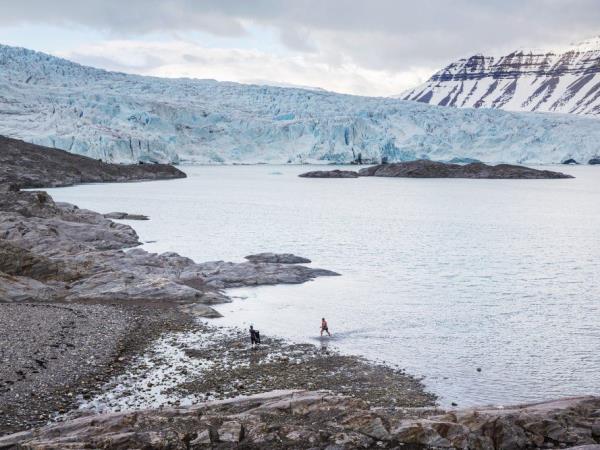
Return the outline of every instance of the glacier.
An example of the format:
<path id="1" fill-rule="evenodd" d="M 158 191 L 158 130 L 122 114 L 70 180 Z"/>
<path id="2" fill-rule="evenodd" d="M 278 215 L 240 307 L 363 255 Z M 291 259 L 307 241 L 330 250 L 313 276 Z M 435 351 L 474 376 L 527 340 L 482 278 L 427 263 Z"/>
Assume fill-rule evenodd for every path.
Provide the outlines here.
<path id="1" fill-rule="evenodd" d="M 472 158 L 487 162 L 538 163 L 556 163 L 571 158 L 583 162 L 600 155 L 600 122 L 596 119 L 564 114 L 519 113 L 488 109 L 456 109 L 397 99 L 353 96 L 324 91 L 222 82 L 196 79 L 170 79 L 111 72 L 81 65 L 43 53 L 16 47 L 0 46 L 0 134 L 113 162 L 155 161 L 160 162 L 217 164 L 224 163 L 341 163 L 353 161 L 360 153 L 363 159 L 398 161 L 418 159 L 449 160 L 456 158 Z"/>

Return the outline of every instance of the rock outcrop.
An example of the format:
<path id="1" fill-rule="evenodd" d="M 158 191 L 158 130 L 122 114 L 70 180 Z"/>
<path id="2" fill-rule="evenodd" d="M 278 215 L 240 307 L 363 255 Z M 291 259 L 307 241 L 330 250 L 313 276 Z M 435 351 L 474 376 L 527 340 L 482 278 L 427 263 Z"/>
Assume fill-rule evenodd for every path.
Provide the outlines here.
<path id="1" fill-rule="evenodd" d="M 359 176 L 394 177 L 425 178 L 466 178 L 489 179 L 549 179 L 574 178 L 570 175 L 551 171 L 534 169 L 526 167 L 506 164 L 501 164 L 493 166 L 481 163 L 472 163 L 464 165 L 442 163 L 428 160 L 417 160 L 408 162 L 387 164 L 368 167 L 359 171 Z"/>
<path id="2" fill-rule="evenodd" d="M 310 259 L 302 257 L 287 253 L 279 254 L 269 252 L 249 255 L 244 258 L 251 262 L 260 263 L 268 263 L 291 264 L 298 264 L 311 263 Z"/>
<path id="3" fill-rule="evenodd" d="M 325 171 L 310 171 L 299 175 L 299 177 L 310 178 L 356 178 L 359 176 L 357 172 L 353 171 L 344 170 L 340 170 L 336 169 L 337 170 Z"/>
<path id="4" fill-rule="evenodd" d="M 227 448 L 234 446 L 246 448 L 395 448 L 402 445 L 411 448 L 454 448 L 476 450 L 503 450 L 594 445 L 600 443 L 600 397 L 584 397 L 505 408 L 483 408 L 441 411 L 433 409 L 372 409 L 366 402 L 321 391 L 275 391 L 248 397 L 200 404 L 193 407 L 125 412 L 86 416 L 0 438 L 0 448 L 21 447 L 31 449 L 64 448 L 108 448 L 115 449 L 138 448 L 174 449 Z"/>
<path id="5" fill-rule="evenodd" d="M 229 301 L 219 290 L 231 287 L 286 283 L 302 283 L 318 276 L 338 275 L 330 271 L 277 262 L 277 257 L 264 261 L 236 263 L 221 261 L 198 263 L 174 253 L 153 254 L 138 248 L 127 250 L 140 244 L 136 232 L 127 225 L 113 222 L 98 213 L 63 203 L 55 203 L 46 192 L 9 191 L 0 195 L 0 254 L 4 256 L 0 265 L 0 298 L 5 302 L 50 300 L 77 301 L 167 301 L 175 303 L 199 303 L 207 305 Z M 207 306 L 204 314 L 214 316 L 216 312 Z"/>
<path id="6" fill-rule="evenodd" d="M 98 160 L 52 148 L 44 147 L 5 137 L 0 135 L 0 184 L 7 183 L 23 188 L 70 186 L 79 183 L 104 182 L 118 182 L 182 178 L 186 177 L 185 173 L 171 165 L 161 164 L 132 164 L 126 165 L 108 164 Z"/>

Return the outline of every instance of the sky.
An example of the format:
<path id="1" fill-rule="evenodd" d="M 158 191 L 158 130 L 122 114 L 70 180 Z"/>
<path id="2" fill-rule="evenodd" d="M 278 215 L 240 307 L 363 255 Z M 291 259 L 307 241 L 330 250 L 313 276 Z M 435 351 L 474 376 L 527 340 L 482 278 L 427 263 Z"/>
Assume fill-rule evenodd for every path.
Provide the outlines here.
<path id="1" fill-rule="evenodd" d="M 218 80 L 293 86 L 318 87 L 333 91 L 360 95 L 383 96 L 396 95 L 423 82 L 435 72 L 456 59 L 477 53 L 500 54 L 522 48 L 557 48 L 600 34 L 600 0 L 276 0 L 0 0 L 0 43 L 42 51 L 88 65 L 131 73 L 171 77 L 209 78 Z"/>

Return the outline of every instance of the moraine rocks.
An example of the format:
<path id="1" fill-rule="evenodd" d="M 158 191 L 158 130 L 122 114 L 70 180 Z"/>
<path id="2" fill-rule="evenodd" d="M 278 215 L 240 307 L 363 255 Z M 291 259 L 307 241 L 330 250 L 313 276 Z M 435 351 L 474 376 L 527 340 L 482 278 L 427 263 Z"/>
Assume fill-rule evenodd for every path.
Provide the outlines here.
<path id="1" fill-rule="evenodd" d="M 273 391 L 267 393 L 227 400 L 202 403 L 189 407 L 111 413 L 81 417 L 0 438 L 0 448 L 21 447 L 31 449 L 62 448 L 141 448 L 174 449 L 229 448 L 233 446 L 246 448 L 393 448 L 404 445 L 408 448 L 454 448 L 478 450 L 589 446 L 594 449 L 600 441 L 600 397 L 583 397 L 504 408 L 479 408 L 444 410 L 420 408 L 379 409 L 370 407 L 366 402 L 324 391 Z"/>
<path id="2" fill-rule="evenodd" d="M 335 169 L 337 170 L 325 171 L 312 171 L 304 173 L 299 175 L 299 177 L 308 178 L 356 178 L 359 176 L 357 172 L 353 171 L 343 170 Z"/>

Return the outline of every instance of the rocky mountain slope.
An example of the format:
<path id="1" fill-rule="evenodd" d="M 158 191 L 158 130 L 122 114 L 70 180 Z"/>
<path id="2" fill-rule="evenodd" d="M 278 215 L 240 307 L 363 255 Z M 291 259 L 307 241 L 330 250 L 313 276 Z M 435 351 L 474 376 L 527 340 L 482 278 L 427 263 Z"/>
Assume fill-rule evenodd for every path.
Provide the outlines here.
<path id="1" fill-rule="evenodd" d="M 185 173 L 170 165 L 162 164 L 141 164 L 121 165 L 111 164 L 87 157 L 73 154 L 62 150 L 44 147 L 5 137 L 0 135 L 0 184 L 9 183 L 24 188 L 69 186 L 77 183 L 104 182 L 117 182 L 164 179 L 185 178 Z"/>
<path id="2" fill-rule="evenodd" d="M 596 120 L 566 116 L 514 113 L 490 110 L 458 110 L 393 99 L 360 97 L 311 90 L 245 85 L 204 80 L 152 78 L 105 71 L 83 66 L 45 54 L 14 47 L 0 46 L 0 134 L 113 162 L 133 162 L 151 160 L 166 162 L 189 161 L 201 163 L 222 163 L 350 162 L 361 155 L 363 159 L 398 161 L 419 159 L 450 160 L 454 158 L 474 158 L 487 162 L 552 163 L 572 158 L 578 161 L 587 161 L 600 153 L 600 130 Z"/>
<path id="3" fill-rule="evenodd" d="M 491 108 L 515 111 L 556 112 L 600 117 L 600 35 L 598 37 L 573 45 L 562 51 L 522 50 L 516 51 L 504 56 L 496 57 L 477 54 L 452 63 L 432 76 L 427 82 L 400 96 L 406 100 L 413 100 L 434 105 L 476 108 Z"/>

